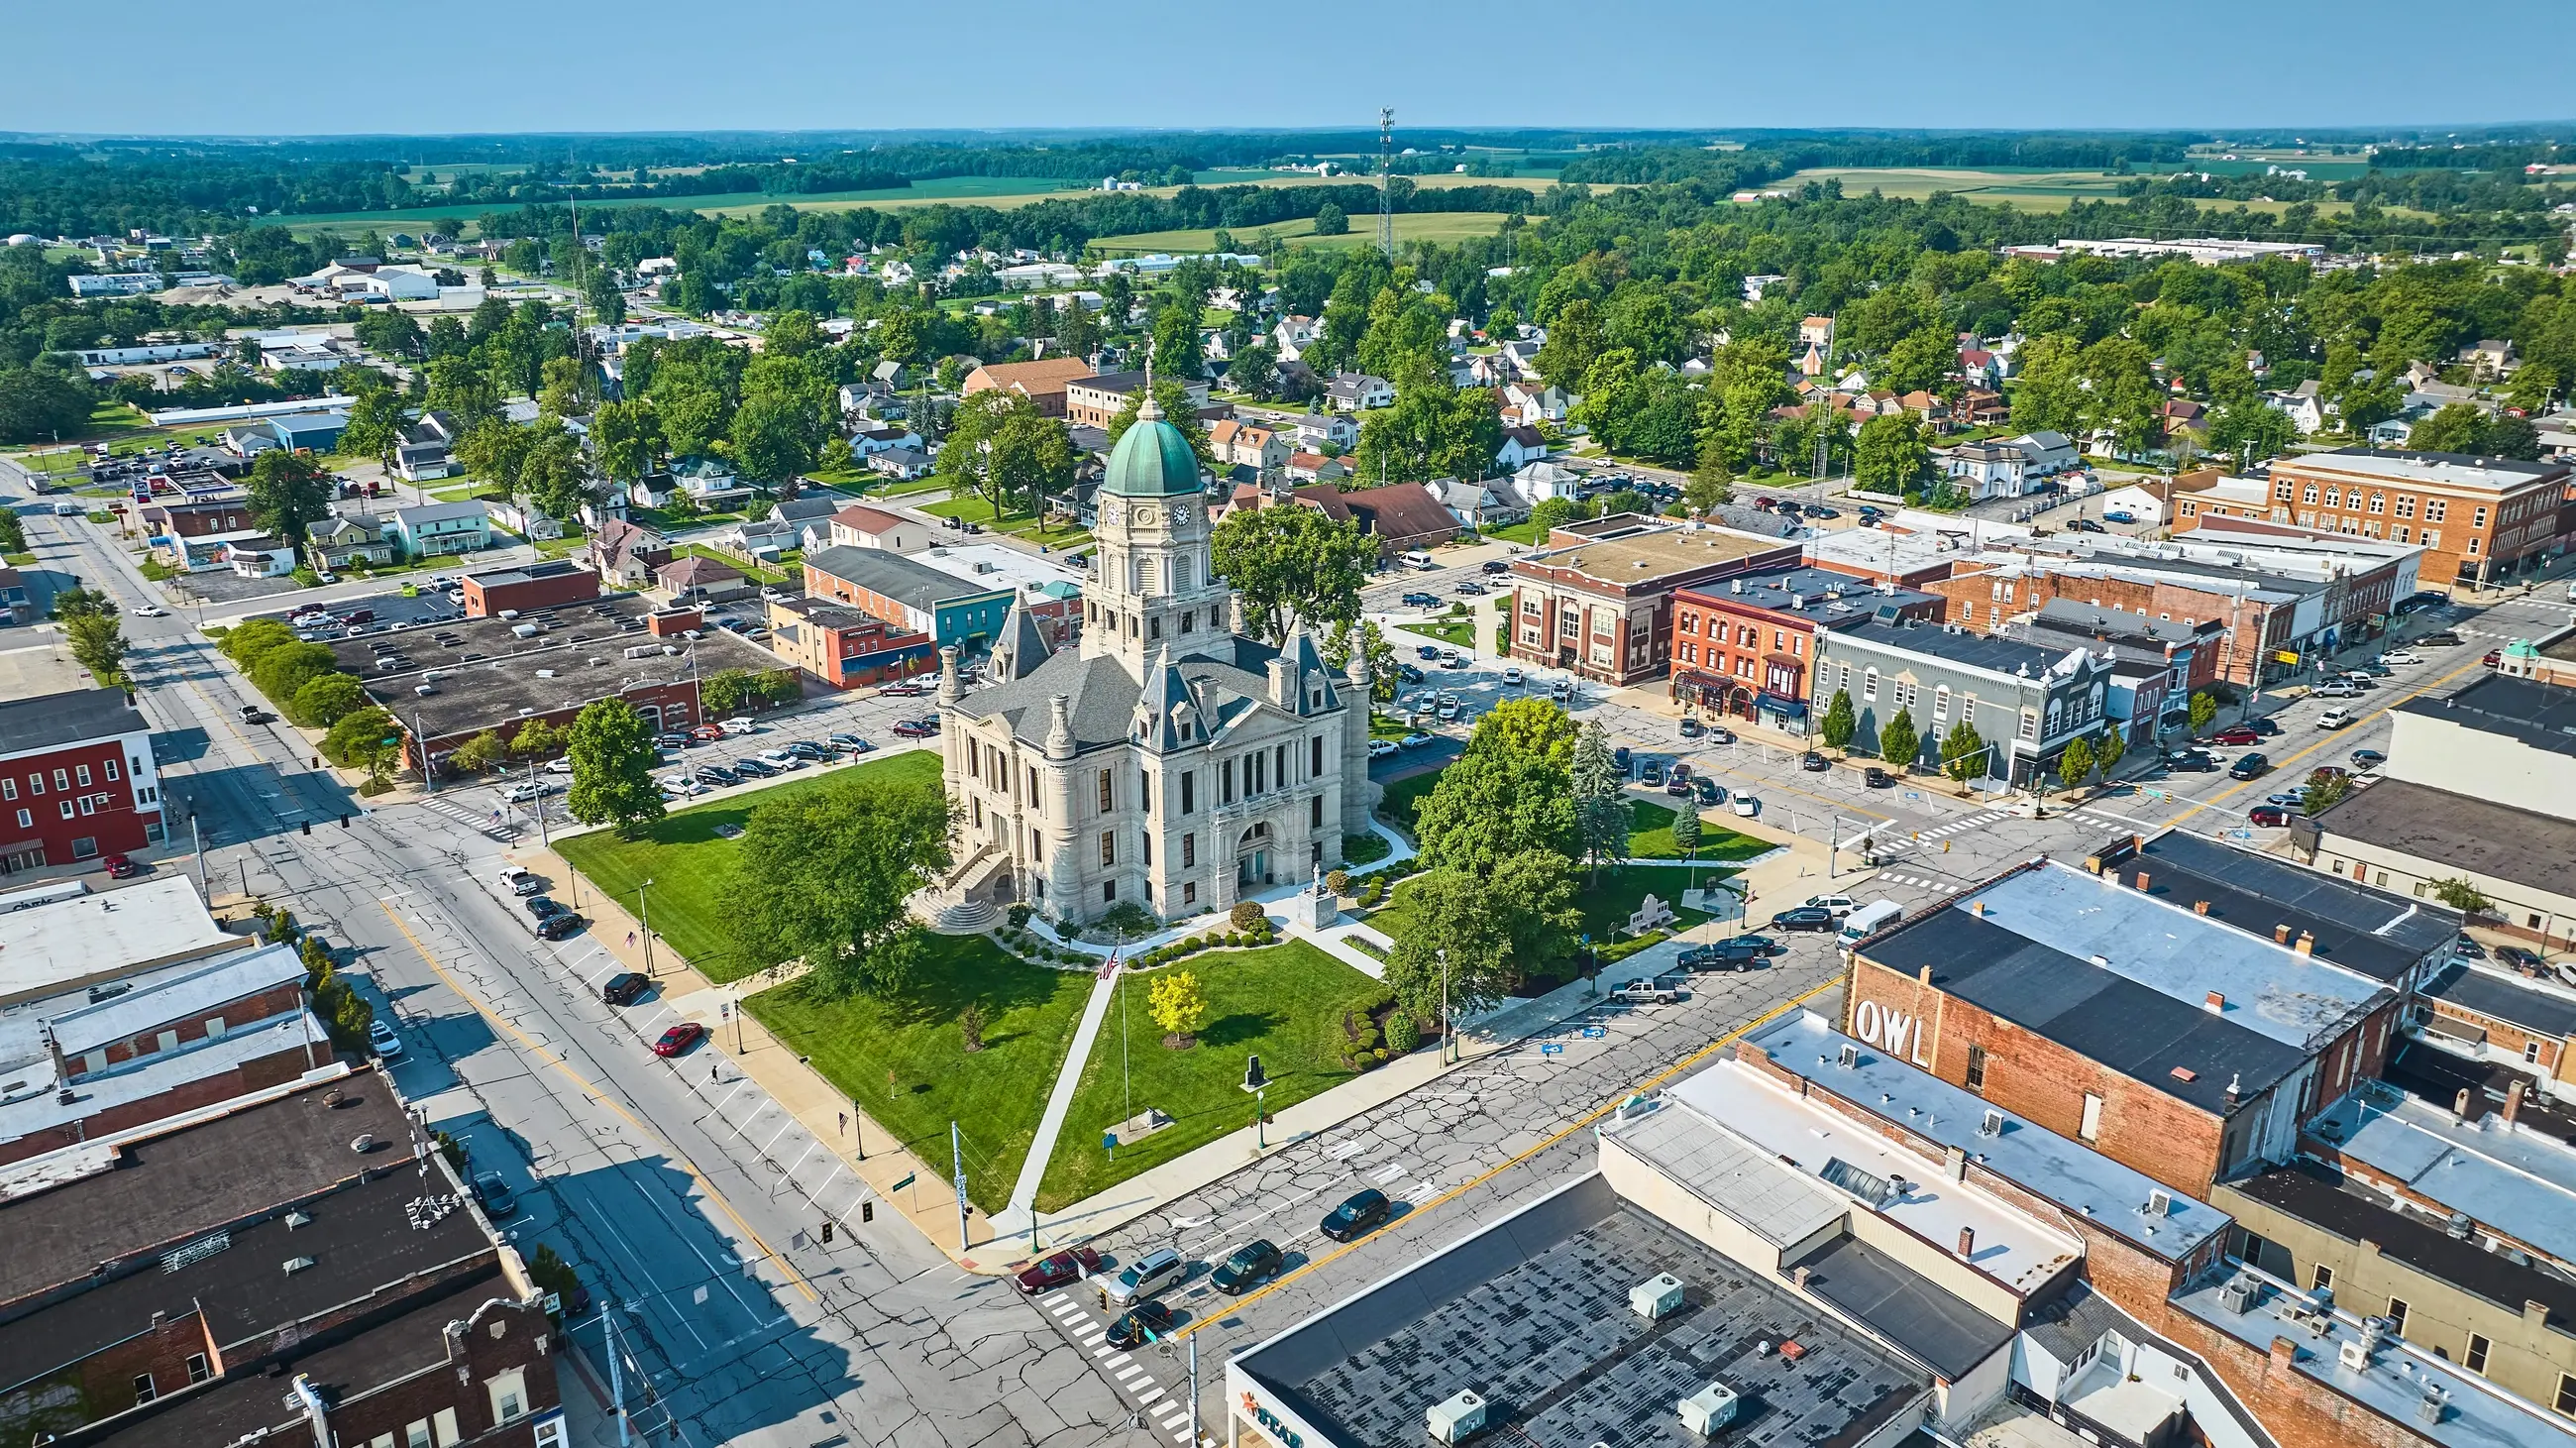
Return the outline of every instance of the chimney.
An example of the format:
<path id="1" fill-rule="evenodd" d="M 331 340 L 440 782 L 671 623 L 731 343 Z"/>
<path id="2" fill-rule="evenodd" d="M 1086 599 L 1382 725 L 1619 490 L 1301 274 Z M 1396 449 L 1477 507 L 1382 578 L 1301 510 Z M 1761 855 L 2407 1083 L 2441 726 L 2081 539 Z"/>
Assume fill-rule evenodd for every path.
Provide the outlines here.
<path id="1" fill-rule="evenodd" d="M 2136 876 L 2136 888 L 2141 892 L 2147 892 L 2150 887 L 2150 875 L 2144 871 L 2139 871 Z"/>
<path id="2" fill-rule="evenodd" d="M 2199 900 L 2194 903 L 2194 910 L 2196 914 L 2207 916 L 2210 908 L 2210 902 L 2206 900 Z"/>
<path id="3" fill-rule="evenodd" d="M 1918 982 L 1927 986 L 1931 984 L 1932 972 L 1932 967 L 1928 964 L 1921 967 L 1918 973 Z"/>
<path id="4" fill-rule="evenodd" d="M 2505 1102 L 2500 1113 L 2503 1120 L 2509 1125 L 2515 1123 L 2526 1094 L 2526 1082 L 2517 1078 L 2509 1087 Z"/>
<path id="5" fill-rule="evenodd" d="M 1967 1165 L 1967 1155 L 1965 1149 L 1955 1144 L 1945 1147 L 1945 1163 L 1946 1175 L 1953 1181 L 1964 1181 Z"/>
<path id="6" fill-rule="evenodd" d="M 1291 660 L 1283 656 L 1270 659 L 1268 667 L 1268 686 L 1272 704 L 1293 713 L 1298 711 L 1296 667 Z"/>
<path id="7" fill-rule="evenodd" d="M 1793 1268 L 1792 1275 L 1793 1284 L 1798 1288 L 1804 1290 L 1808 1287 L 1811 1274 L 1811 1269 L 1803 1264 Z"/>
<path id="8" fill-rule="evenodd" d="M 2456 1092 L 2453 1108 L 2455 1118 L 2465 1120 L 2468 1114 L 2471 1094 L 2467 1088 L 2462 1088 Z"/>
<path id="9" fill-rule="evenodd" d="M 2231 1073 L 2231 1078 L 2224 1094 L 2225 1104 L 2232 1108 L 2241 1100 L 2241 1073 Z"/>
<path id="10" fill-rule="evenodd" d="M 2211 990 L 2206 993 L 2204 1003 L 2206 1009 L 2214 1013 L 2223 1013 L 2226 1008 L 2226 998 L 2222 992 L 2215 990 Z"/>
<path id="11" fill-rule="evenodd" d="M 2285 923 L 2276 925 L 2274 937 L 2276 943 L 2287 944 L 2290 939 L 2291 926 Z"/>
<path id="12" fill-rule="evenodd" d="M 2294 947 L 2296 953 L 2302 956 L 2308 956 L 2313 953 L 2314 939 L 2312 932 L 2303 930 L 2298 937 Z"/>
<path id="13" fill-rule="evenodd" d="M 1981 918 L 1987 914 L 1987 903 L 1982 900 L 1972 901 L 1970 908 L 1974 916 Z"/>
<path id="14" fill-rule="evenodd" d="M 2297 1360 L 2297 1348 L 2295 1342 L 2287 1336 L 2276 1336 L 2271 1340 L 2269 1352 L 2271 1366 L 2274 1370 L 2289 1371 Z"/>

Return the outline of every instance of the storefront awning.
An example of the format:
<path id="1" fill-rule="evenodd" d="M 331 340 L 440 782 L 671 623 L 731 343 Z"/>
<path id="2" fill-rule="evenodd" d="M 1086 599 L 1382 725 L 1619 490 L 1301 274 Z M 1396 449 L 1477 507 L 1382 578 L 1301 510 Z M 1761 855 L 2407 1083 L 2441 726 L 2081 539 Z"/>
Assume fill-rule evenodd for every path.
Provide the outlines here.
<path id="1" fill-rule="evenodd" d="M 1805 702 L 1766 692 L 1756 695 L 1756 708 L 1794 718 L 1801 718 L 1807 714 L 1807 706 Z"/>

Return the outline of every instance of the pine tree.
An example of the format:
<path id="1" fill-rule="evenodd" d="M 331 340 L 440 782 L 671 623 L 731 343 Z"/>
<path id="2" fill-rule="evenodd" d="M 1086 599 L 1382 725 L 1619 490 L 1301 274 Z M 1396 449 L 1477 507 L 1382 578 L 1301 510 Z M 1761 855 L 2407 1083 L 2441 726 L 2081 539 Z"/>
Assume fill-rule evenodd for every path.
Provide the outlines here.
<path id="1" fill-rule="evenodd" d="M 1569 771 L 1576 808 L 1577 837 L 1585 860 L 1596 884 L 1601 866 L 1627 859 L 1627 844 L 1633 825 L 1633 810 L 1624 792 L 1603 727 L 1597 720 L 1587 723 L 1576 741 Z"/>
<path id="2" fill-rule="evenodd" d="M 1672 824 L 1671 829 L 1676 846 L 1683 850 L 1687 857 L 1693 857 L 1703 837 L 1702 822 L 1695 797 L 1684 797 Z"/>

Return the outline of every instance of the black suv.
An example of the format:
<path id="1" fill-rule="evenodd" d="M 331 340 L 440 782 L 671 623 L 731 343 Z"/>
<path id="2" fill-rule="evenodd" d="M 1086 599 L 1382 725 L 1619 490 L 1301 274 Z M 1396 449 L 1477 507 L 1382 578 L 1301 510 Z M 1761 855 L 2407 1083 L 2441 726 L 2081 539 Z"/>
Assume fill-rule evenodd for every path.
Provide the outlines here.
<path id="1" fill-rule="evenodd" d="M 1373 1188 L 1361 1191 L 1342 1203 L 1323 1219 L 1319 1229 L 1325 1237 L 1338 1242 L 1350 1242 L 1385 1221 L 1392 1209 L 1392 1203 L 1383 1192 Z"/>
<path id="2" fill-rule="evenodd" d="M 632 1005 L 650 990 L 651 981 L 645 976 L 634 972 L 621 972 L 608 980 L 601 988 L 603 1002 L 613 1005 Z"/>
<path id="3" fill-rule="evenodd" d="M 2260 753 L 2249 753 L 2238 760 L 2228 771 L 2231 778 L 2242 781 L 2255 779 L 2269 770 L 2268 758 Z"/>
<path id="4" fill-rule="evenodd" d="M 1265 1239 L 1257 1239 L 1238 1248 L 1215 1269 L 1209 1281 L 1216 1291 L 1228 1295 L 1240 1295 L 1276 1274 L 1284 1264 L 1280 1248 Z"/>

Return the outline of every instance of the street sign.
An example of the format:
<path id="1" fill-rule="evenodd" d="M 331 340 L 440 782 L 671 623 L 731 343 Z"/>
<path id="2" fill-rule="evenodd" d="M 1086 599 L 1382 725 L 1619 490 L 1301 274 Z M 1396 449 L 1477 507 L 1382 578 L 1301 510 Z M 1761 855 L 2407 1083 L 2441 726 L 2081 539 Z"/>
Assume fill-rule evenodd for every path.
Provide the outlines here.
<path id="1" fill-rule="evenodd" d="M 547 1292 L 543 1300 L 543 1310 L 550 1314 L 559 1314 L 561 1310 L 561 1303 L 560 1294 L 553 1292 Z"/>
<path id="2" fill-rule="evenodd" d="M 911 1187 L 915 1182 L 918 1173 L 908 1173 L 907 1175 L 890 1186 L 887 1191 L 899 1191 Z"/>
<path id="3" fill-rule="evenodd" d="M 1920 802 L 1924 797 L 1921 791 L 1910 790 L 1903 792 L 1902 798 L 1911 802 Z"/>
<path id="4" fill-rule="evenodd" d="M 1113 1152 L 1118 1142 L 1117 1134 L 1113 1131 L 1104 1131 L 1102 1141 L 1104 1151 Z"/>
<path id="5" fill-rule="evenodd" d="M 1599 1026 L 1587 1026 L 1580 1029 L 1580 1036 L 1585 1039 L 1599 1039 L 1606 1038 L 1606 1028 Z"/>
<path id="6" fill-rule="evenodd" d="M 1563 1053 L 1564 1047 L 1562 1043 L 1550 1042 L 1541 1044 L 1541 1055 L 1558 1055 Z"/>

